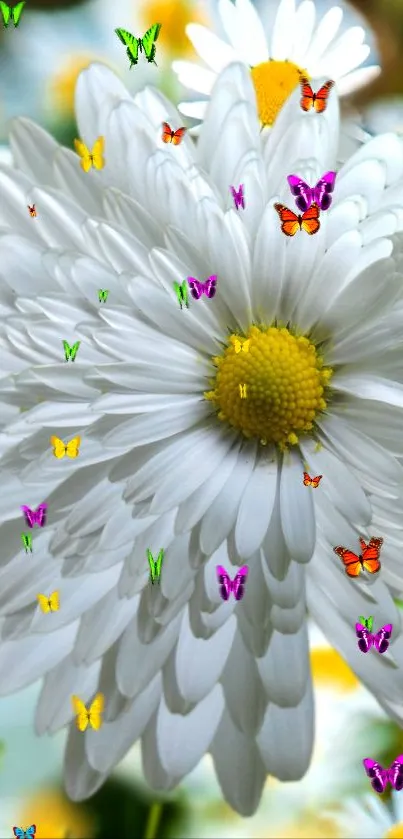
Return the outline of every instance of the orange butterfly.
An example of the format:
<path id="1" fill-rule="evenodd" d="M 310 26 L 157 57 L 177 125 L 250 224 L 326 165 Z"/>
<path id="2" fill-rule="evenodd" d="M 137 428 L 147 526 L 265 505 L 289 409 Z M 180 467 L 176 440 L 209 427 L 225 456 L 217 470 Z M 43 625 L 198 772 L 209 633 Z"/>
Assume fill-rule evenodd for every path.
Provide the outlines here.
<path id="1" fill-rule="evenodd" d="M 333 548 L 333 551 L 340 556 L 344 564 L 347 575 L 351 577 L 358 577 L 363 568 L 371 574 L 377 573 L 381 567 L 379 559 L 380 550 L 383 543 L 383 538 L 371 537 L 368 544 L 364 541 L 363 537 L 359 537 L 360 546 L 362 552 L 359 556 L 344 547 L 340 546 Z"/>
<path id="2" fill-rule="evenodd" d="M 327 101 L 330 91 L 334 86 L 335 82 L 331 80 L 327 81 L 318 91 L 317 93 L 314 93 L 307 78 L 301 75 L 300 81 L 302 96 L 300 101 L 300 105 L 303 111 L 307 112 L 313 107 L 316 112 L 320 113 L 324 112 L 327 106 Z"/>
<path id="3" fill-rule="evenodd" d="M 187 129 L 183 126 L 175 131 L 173 131 L 167 122 L 163 122 L 162 125 L 163 130 L 162 133 L 162 139 L 164 143 L 170 143 L 170 142 L 174 145 L 178 145 L 180 144 Z"/>
<path id="4" fill-rule="evenodd" d="M 34 203 L 32 206 L 28 205 L 28 209 L 31 217 L 37 217 L 36 206 Z"/>
<path id="5" fill-rule="evenodd" d="M 303 229 L 310 235 L 317 233 L 320 227 L 319 216 L 319 207 L 315 202 L 301 215 L 297 215 L 292 211 L 280 203 L 275 203 L 274 208 L 278 214 L 281 221 L 281 229 L 286 236 L 294 236 L 298 229 Z"/>
<path id="6" fill-rule="evenodd" d="M 305 486 L 312 486 L 313 488 L 317 488 L 323 476 L 322 475 L 316 476 L 318 477 L 311 478 L 308 473 L 304 472 L 304 475 L 303 482 Z"/>

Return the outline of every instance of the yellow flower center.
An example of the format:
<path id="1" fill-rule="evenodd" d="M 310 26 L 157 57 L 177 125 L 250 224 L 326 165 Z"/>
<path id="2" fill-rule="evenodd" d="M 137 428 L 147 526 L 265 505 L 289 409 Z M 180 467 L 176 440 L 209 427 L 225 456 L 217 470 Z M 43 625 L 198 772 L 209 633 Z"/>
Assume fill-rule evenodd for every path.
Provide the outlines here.
<path id="1" fill-rule="evenodd" d="M 387 832 L 384 837 L 384 839 L 403 839 L 403 823 L 399 822 L 391 827 Z"/>
<path id="2" fill-rule="evenodd" d="M 83 805 L 71 803 L 59 790 L 41 789 L 25 802 L 17 821 L 17 825 L 27 826 L 34 823 L 37 827 L 36 834 L 36 839 L 67 839 L 67 837 L 90 837 L 94 835 L 94 827 L 93 818 L 87 814 Z"/>
<path id="3" fill-rule="evenodd" d="M 319 647 L 312 650 L 310 654 L 311 668 L 312 676 L 315 687 L 331 688 L 340 693 L 349 693 L 359 688 L 361 683 L 339 653 L 330 648 L 323 648 Z"/>
<path id="4" fill-rule="evenodd" d="M 154 22 L 158 22 L 162 25 L 157 43 L 169 53 L 179 57 L 194 53 L 193 47 L 186 35 L 185 28 L 189 22 L 201 23 L 208 26 L 209 22 L 201 11 L 196 9 L 192 0 L 147 0 L 141 10 L 141 18 L 146 31 Z"/>
<path id="5" fill-rule="evenodd" d="M 326 409 L 327 404 L 324 398 L 324 391 L 333 371 L 323 366 L 323 362 L 314 345 L 305 337 L 293 335 L 288 328 L 273 326 L 268 328 L 251 326 L 246 340 L 235 335 L 231 335 L 222 356 L 213 358 L 213 362 L 218 369 L 212 384 L 214 389 L 204 394 L 206 398 L 214 402 L 218 408 L 218 418 L 241 430 L 246 438 L 258 438 L 263 445 L 271 443 L 283 448 L 298 443 L 299 436 L 312 431 L 317 414 Z M 240 385 L 246 386 L 246 397 L 241 397 Z"/>
<path id="6" fill-rule="evenodd" d="M 78 76 L 85 69 L 94 61 L 98 60 L 96 56 L 88 54 L 78 54 L 74 56 L 68 56 L 61 64 L 49 83 L 50 108 L 54 108 L 68 116 L 74 115 L 74 108 L 75 92 Z"/>
<path id="7" fill-rule="evenodd" d="M 273 124 L 279 112 L 290 95 L 300 82 L 301 74 L 309 78 L 306 70 L 300 68 L 292 62 L 271 60 L 251 68 L 252 80 L 255 88 L 259 118 L 263 126 Z"/>

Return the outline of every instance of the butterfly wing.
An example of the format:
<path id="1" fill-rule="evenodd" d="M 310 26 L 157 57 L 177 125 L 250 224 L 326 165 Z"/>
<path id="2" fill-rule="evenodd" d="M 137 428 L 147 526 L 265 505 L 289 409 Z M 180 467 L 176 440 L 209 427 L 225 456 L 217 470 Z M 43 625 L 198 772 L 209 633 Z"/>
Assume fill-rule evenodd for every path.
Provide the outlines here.
<path id="1" fill-rule="evenodd" d="M 25 837 L 26 835 L 27 839 L 34 839 L 36 831 L 36 825 L 32 824 L 34 825 L 29 826 L 25 832 Z"/>
<path id="2" fill-rule="evenodd" d="M 357 577 L 361 572 L 362 568 L 360 558 L 356 554 L 342 546 L 338 546 L 332 549 L 336 554 L 340 556 L 344 564 L 347 575 L 351 577 Z"/>
<path id="3" fill-rule="evenodd" d="M 389 640 L 391 636 L 393 629 L 393 624 L 387 624 L 380 628 L 378 632 L 374 635 L 374 644 L 378 652 L 382 654 L 386 652 L 389 646 Z"/>
<path id="4" fill-rule="evenodd" d="M 79 453 L 79 448 L 81 441 L 81 437 L 77 436 L 68 442 L 66 446 L 66 453 L 68 457 L 72 458 L 76 458 Z"/>
<path id="5" fill-rule="evenodd" d="M 303 482 L 305 486 L 309 486 L 312 484 L 312 480 L 308 473 L 304 472 L 303 475 L 304 475 L 303 480 Z"/>
<path id="6" fill-rule="evenodd" d="M 59 591 L 54 591 L 49 595 L 48 602 L 51 611 L 58 611 L 60 607 Z"/>
<path id="7" fill-rule="evenodd" d="M 105 160 L 103 155 L 104 151 L 104 136 L 99 136 L 95 142 L 92 151 L 92 159 L 93 165 L 95 169 L 100 170 L 104 168 L 105 164 Z M 77 342 L 78 346 L 81 342 Z"/>
<path id="8" fill-rule="evenodd" d="M 220 588 L 220 595 L 223 600 L 228 601 L 231 593 L 232 587 L 232 582 L 229 576 L 224 567 L 219 565 L 216 568 L 217 577 Z"/>
<path id="9" fill-rule="evenodd" d="M 383 769 L 381 765 L 371 759 L 367 758 L 362 760 L 367 775 L 371 780 L 371 784 L 374 790 L 379 794 L 384 792 L 389 779 L 389 775 L 388 770 Z"/>
<path id="10" fill-rule="evenodd" d="M 25 5 L 25 0 L 21 0 L 23 1 L 18 3 L 12 8 L 11 13 L 15 28 L 16 27 L 17 27 L 19 23 L 23 9 Z"/>
<path id="11" fill-rule="evenodd" d="M 310 235 L 317 233 L 320 228 L 319 213 L 318 204 L 314 203 L 303 213 L 301 221 L 301 228 Z"/>
<path id="12" fill-rule="evenodd" d="M 392 763 L 389 769 L 388 774 L 389 780 L 391 784 L 395 790 L 400 791 L 403 787 L 403 755 L 399 755 Z"/>
<path id="13" fill-rule="evenodd" d="M 189 286 L 191 294 L 195 300 L 199 300 L 203 292 L 203 284 L 194 278 L 188 277 L 187 279 Z"/>
<path id="14" fill-rule="evenodd" d="M 368 630 L 365 626 L 360 623 L 356 623 L 355 627 L 358 640 L 358 647 L 363 653 L 367 653 L 373 645 L 374 641 L 374 636 Z"/>
<path id="15" fill-rule="evenodd" d="M 172 142 L 173 145 L 179 145 L 181 142 L 187 130 L 185 127 L 181 127 L 178 129 L 173 133 Z"/>
<path id="16" fill-rule="evenodd" d="M 336 171 L 327 171 L 317 183 L 313 190 L 313 201 L 318 204 L 322 212 L 323 211 L 328 210 L 332 202 L 332 194 L 334 190 L 336 175 Z"/>
<path id="17" fill-rule="evenodd" d="M 91 704 L 88 712 L 89 716 L 89 720 L 91 727 L 95 730 L 99 730 L 103 722 L 102 718 L 102 714 L 104 710 L 104 696 L 102 693 L 98 693 Z"/>
<path id="18" fill-rule="evenodd" d="M 371 574 L 379 572 L 381 565 L 379 558 L 380 550 L 384 540 L 381 538 L 372 537 L 362 555 L 363 568 Z"/>
<path id="19" fill-rule="evenodd" d="M 290 237 L 295 235 L 298 229 L 300 229 L 300 221 L 298 216 L 286 207 L 279 203 L 275 203 L 274 208 L 278 214 L 281 221 L 281 229 L 285 235 L 290 236 Z"/>
<path id="20" fill-rule="evenodd" d="M 301 88 L 301 92 L 302 94 L 300 102 L 300 106 L 305 112 L 309 111 L 312 107 L 314 103 L 314 96 L 313 91 L 311 87 L 307 78 L 302 75 L 300 80 Z"/>
<path id="21" fill-rule="evenodd" d="M 23 512 L 26 523 L 32 529 L 36 521 L 36 515 L 34 511 L 26 505 L 21 505 L 21 509 Z"/>
<path id="22" fill-rule="evenodd" d="M 312 486 L 313 488 L 317 488 L 323 476 L 321 475 L 320 475 L 313 478 L 312 479 Z"/>
<path id="23" fill-rule="evenodd" d="M 241 566 L 241 569 L 237 573 L 234 580 L 232 584 L 232 589 L 234 593 L 235 599 L 238 601 L 242 599 L 244 595 L 245 587 L 246 582 L 248 574 L 248 566 Z"/>
<path id="24" fill-rule="evenodd" d="M 64 458 L 66 451 L 66 447 L 63 441 L 59 438 L 55 436 L 51 436 L 50 442 L 53 447 L 53 454 L 59 459 Z"/>
<path id="25" fill-rule="evenodd" d="M 172 142 L 173 137 L 174 133 L 170 126 L 167 122 L 163 122 L 162 125 L 162 140 L 164 143 L 168 143 Z"/>
<path id="26" fill-rule="evenodd" d="M 47 613 L 51 611 L 51 606 L 50 608 L 49 600 L 47 596 L 43 594 L 37 594 L 37 599 L 41 608 L 42 612 Z"/>
<path id="27" fill-rule="evenodd" d="M 8 26 L 11 15 L 11 9 L 6 2 L 3 2 L 3 0 L 0 0 L 0 10 L 2 15 L 4 26 L 6 27 Z"/>
<path id="28" fill-rule="evenodd" d="M 205 292 L 208 298 L 210 299 L 214 297 L 216 292 L 217 276 L 218 275 L 211 275 L 206 281 L 204 285 L 205 287 Z"/>
<path id="29" fill-rule="evenodd" d="M 78 729 L 83 732 L 87 729 L 89 721 L 89 715 L 86 707 L 83 701 L 78 697 L 78 696 L 74 695 L 71 697 L 73 709 L 76 715 L 76 724 Z"/>
<path id="30" fill-rule="evenodd" d="M 328 97 L 331 90 L 334 86 L 334 81 L 330 80 L 324 84 L 314 96 L 314 108 L 317 113 L 321 113 L 326 110 Z"/>
<path id="31" fill-rule="evenodd" d="M 84 172 L 88 172 L 92 165 L 92 161 L 90 152 L 86 145 L 79 139 L 74 139 L 74 147 L 76 151 L 80 158 L 80 164 Z"/>
<path id="32" fill-rule="evenodd" d="M 313 196 L 313 191 L 307 183 L 295 175 L 289 175 L 287 178 L 292 195 L 295 196 L 295 201 L 296 205 L 301 212 L 306 211 L 311 205 L 314 199 Z"/>
<path id="33" fill-rule="evenodd" d="M 154 61 L 156 49 L 155 43 L 158 37 L 161 28 L 161 24 L 157 23 L 151 26 L 147 31 L 141 40 L 144 51 L 148 62 L 150 63 Z"/>
<path id="34" fill-rule="evenodd" d="M 115 32 L 121 41 L 127 48 L 126 52 L 130 62 L 130 66 L 134 65 L 138 63 L 139 40 L 129 32 L 121 28 L 116 28 Z"/>
<path id="35" fill-rule="evenodd" d="M 43 503 L 38 506 L 35 515 L 35 522 L 39 527 L 43 527 L 46 523 L 47 511 L 47 503 Z"/>

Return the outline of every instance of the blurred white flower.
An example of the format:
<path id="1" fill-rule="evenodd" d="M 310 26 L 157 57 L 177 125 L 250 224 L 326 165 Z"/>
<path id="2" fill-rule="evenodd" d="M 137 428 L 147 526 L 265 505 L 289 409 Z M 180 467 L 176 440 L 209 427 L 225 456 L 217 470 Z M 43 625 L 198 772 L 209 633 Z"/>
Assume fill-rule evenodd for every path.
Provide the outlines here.
<path id="1" fill-rule="evenodd" d="M 274 22 L 272 14 L 260 16 L 250 0 L 219 0 L 218 7 L 229 45 L 204 26 L 194 23 L 188 25 L 186 31 L 194 47 L 209 69 L 186 61 L 174 61 L 173 68 L 182 84 L 205 97 L 200 100 L 179 103 L 179 111 L 200 121 L 204 118 L 210 94 L 218 74 L 231 62 L 242 61 L 249 66 L 255 90 L 259 117 L 263 126 L 271 126 L 287 98 L 299 84 L 301 71 L 310 77 L 325 77 L 335 80 L 339 95 L 346 94 L 375 78 L 379 71 L 379 66 L 360 67 L 369 55 L 370 48 L 364 43 L 365 31 L 361 26 L 351 27 L 338 36 L 343 16 L 342 8 L 333 6 L 315 26 L 316 10 L 313 0 L 305 0 L 296 7 L 295 0 L 280 0 Z"/>
<path id="2" fill-rule="evenodd" d="M 332 95 L 324 115 L 310 119 L 298 106 L 299 91 L 290 97 L 262 148 L 250 74 L 236 63 L 221 75 L 196 149 L 188 135 L 177 149 L 160 141 L 161 120 L 178 121 L 176 109 L 159 93 L 148 88 L 131 100 L 121 81 L 98 64 L 79 76 L 76 105 L 81 138 L 105 137 L 106 169 L 84 175 L 75 155 L 27 120 L 16 120 L 10 142 L 16 169 L 0 166 L 0 285 L 2 527 L 0 691 L 12 692 L 46 674 L 35 721 L 39 732 L 55 732 L 72 721 L 71 693 L 87 701 L 98 688 L 106 697 L 105 723 L 99 732 L 70 729 L 66 753 L 66 785 L 75 800 L 92 794 L 140 737 L 146 781 L 156 790 L 173 789 L 210 750 L 224 797 L 242 815 L 255 812 L 268 773 L 288 782 L 304 776 L 312 755 L 314 716 L 305 607 L 383 706 L 400 721 L 402 717 L 402 647 L 398 614 L 389 591 L 401 583 L 402 455 L 402 237 L 403 146 L 392 134 L 371 140 L 339 171 L 334 201 L 316 236 L 284 237 L 272 205 L 276 197 L 289 201 L 286 174 L 294 170 L 311 181 L 334 166 L 339 132 L 337 95 Z M 368 584 L 349 580 L 331 549 L 338 542 L 354 548 L 368 529 L 385 537 L 382 574 Z M 370 603 L 374 620 L 394 623 L 393 641 L 387 656 L 363 656 L 357 649 L 354 624 Z M 20 504 L 49 504 L 49 523 L 37 536 L 29 562 L 20 547 Z M 190 275 L 203 278 L 214 272 L 219 277 L 215 301 L 204 298 L 181 311 L 172 286 Z M 233 568 L 248 561 L 247 593 L 241 603 L 220 601 L 215 565 Z M 82 435 L 79 458 L 55 460 L 48 439 Z M 166 549 L 161 585 L 151 587 L 145 549 L 157 551 Z M 36 593 L 58 588 L 62 609 L 50 616 L 37 612 Z M 62 338 L 83 341 L 74 368 L 62 361 Z M 229 184 L 245 183 L 247 207 L 241 214 L 232 209 Z M 313 474 L 324 474 L 320 489 L 312 491 L 301 483 L 305 463 Z M 240 406 L 231 389 L 242 373 L 251 394 Z M 237 336 L 251 339 L 248 353 L 233 350 Z M 110 289 L 107 307 L 98 303 L 98 288 Z M 37 203 L 38 219 L 29 218 L 26 203 Z"/>
<path id="3" fill-rule="evenodd" d="M 338 825 L 341 835 L 347 839 L 401 839 L 403 835 L 403 799 L 401 794 L 393 790 L 390 801 L 386 802 L 376 793 L 366 795 L 359 799 L 345 800 L 338 811 L 332 814 Z"/>

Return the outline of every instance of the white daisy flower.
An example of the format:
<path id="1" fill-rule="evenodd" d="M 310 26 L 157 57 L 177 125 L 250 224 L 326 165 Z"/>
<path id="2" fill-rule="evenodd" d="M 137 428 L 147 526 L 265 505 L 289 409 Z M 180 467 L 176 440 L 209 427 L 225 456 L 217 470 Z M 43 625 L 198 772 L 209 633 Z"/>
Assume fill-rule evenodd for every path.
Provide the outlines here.
<path id="1" fill-rule="evenodd" d="M 333 6 L 316 24 L 316 10 L 314 0 L 304 0 L 297 6 L 294 0 L 280 0 L 274 22 L 266 23 L 249 0 L 219 0 L 218 8 L 229 43 L 223 41 L 207 28 L 197 23 L 189 24 L 186 31 L 194 47 L 209 69 L 203 68 L 189 61 L 175 61 L 172 66 L 182 84 L 205 97 L 196 101 L 182 102 L 178 107 L 182 113 L 198 120 L 204 119 L 210 94 L 218 74 L 231 62 L 240 61 L 249 66 L 254 87 L 259 118 L 262 126 L 272 126 L 280 110 L 294 89 L 299 85 L 301 73 L 309 78 L 324 77 L 335 81 L 339 95 L 344 95 L 372 80 L 381 71 L 377 65 L 361 67 L 371 49 L 364 43 L 365 31 L 362 26 L 350 27 L 339 35 L 344 11 L 338 6 Z"/>
<path id="2" fill-rule="evenodd" d="M 197 147 L 187 135 L 180 147 L 165 146 L 160 139 L 162 119 L 178 125 L 178 112 L 160 93 L 147 89 L 132 100 L 121 82 L 101 64 L 81 74 L 75 99 L 80 135 L 87 144 L 104 134 L 107 165 L 100 173 L 82 173 L 76 156 L 31 122 L 20 118 L 13 126 L 10 143 L 16 169 L 0 165 L 1 399 L 0 469 L 2 475 L 0 605 L 0 692 L 13 692 L 45 675 L 35 723 L 39 732 L 53 732 L 71 723 L 66 752 L 66 786 L 74 800 L 93 794 L 132 745 L 141 737 L 145 778 L 155 790 L 173 789 L 210 750 L 225 799 L 243 815 L 255 812 L 268 773 L 283 781 L 301 779 L 311 762 L 314 717 L 305 608 L 383 706 L 400 721 L 402 717 L 402 648 L 398 615 L 389 590 L 402 586 L 400 535 L 402 515 L 402 394 L 400 352 L 403 331 L 402 230 L 403 147 L 393 134 L 367 142 L 338 173 L 334 202 L 316 236 L 284 237 L 273 204 L 276 198 L 290 202 L 285 175 L 292 170 L 311 180 L 334 167 L 338 138 L 338 99 L 333 94 L 323 116 L 303 114 L 295 92 L 283 108 L 262 154 L 251 79 L 246 67 L 234 63 L 219 77 Z M 338 543 L 357 548 L 358 533 L 384 535 L 383 571 L 370 585 L 348 579 L 331 548 Z M 376 623 L 392 621 L 395 630 L 389 654 L 363 656 L 357 649 L 353 623 L 370 609 Z M 71 693 L 87 702 L 97 689 L 106 695 L 105 725 L 81 735 L 73 721 Z M 48 525 L 35 533 L 34 553 L 27 558 L 20 546 L 20 504 L 49 503 Z M 180 309 L 172 286 L 190 275 L 203 279 L 214 273 L 218 275 L 217 294 Z M 231 570 L 246 562 L 250 568 L 244 600 L 221 601 L 216 578 L 217 563 Z M 55 434 L 65 439 L 82 436 L 79 458 L 55 460 L 48 439 Z M 150 585 L 146 549 L 166 551 L 160 585 Z M 38 612 L 36 594 L 59 589 L 62 608 L 51 615 Z M 234 211 L 228 185 L 245 183 L 246 210 Z M 82 341 L 74 367 L 62 358 L 62 339 Z M 316 491 L 302 485 L 303 467 L 325 477 Z M 248 398 L 239 402 L 239 381 L 248 382 Z M 98 288 L 110 289 L 107 305 L 98 303 Z M 250 339 L 249 352 L 234 350 L 241 338 Z M 31 219 L 25 206 L 36 203 L 38 218 Z"/>
<path id="3" fill-rule="evenodd" d="M 348 800 L 343 803 L 341 811 L 332 814 L 337 822 L 342 835 L 348 839 L 401 839 L 403 835 L 403 800 L 401 795 L 393 790 L 390 801 L 386 803 L 378 794 L 369 794 L 357 800 Z"/>

